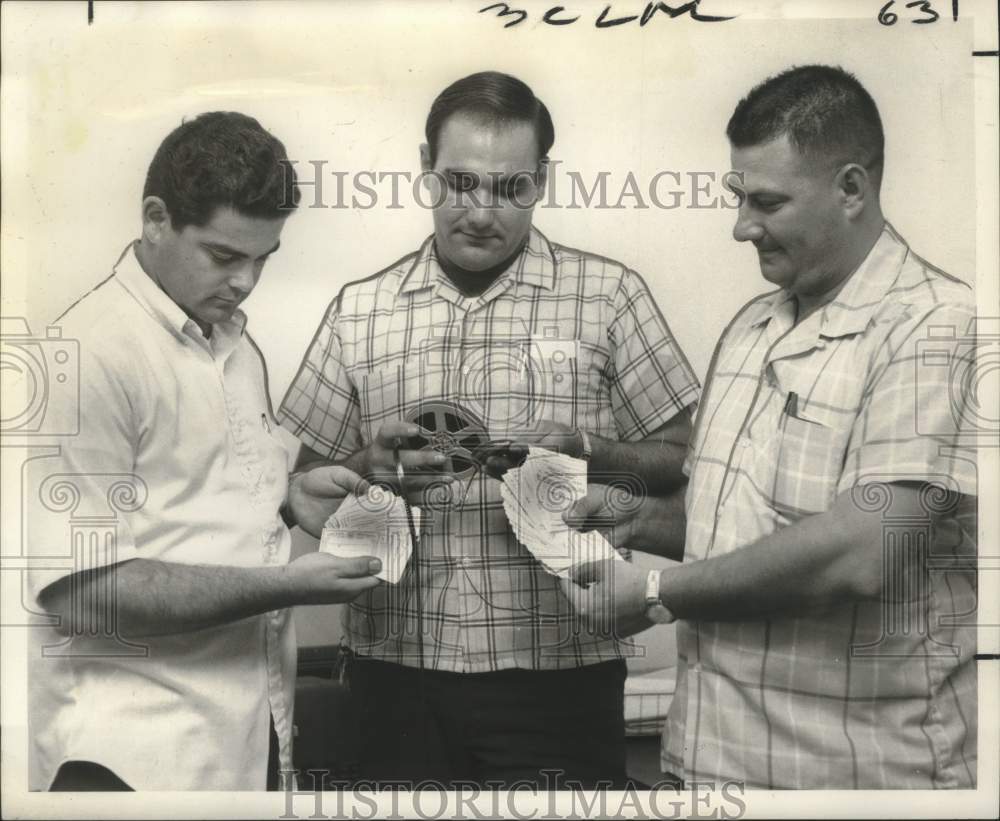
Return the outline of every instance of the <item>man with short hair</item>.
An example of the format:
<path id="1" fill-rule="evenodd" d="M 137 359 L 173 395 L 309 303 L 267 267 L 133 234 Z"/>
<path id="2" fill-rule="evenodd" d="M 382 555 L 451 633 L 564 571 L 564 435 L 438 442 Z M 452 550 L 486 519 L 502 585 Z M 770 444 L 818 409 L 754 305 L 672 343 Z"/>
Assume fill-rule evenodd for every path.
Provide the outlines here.
<path id="1" fill-rule="evenodd" d="M 580 582 L 598 582 L 584 591 L 566 583 L 581 610 L 593 615 L 611 600 L 619 623 L 678 620 L 678 684 L 663 732 L 662 766 L 688 779 L 721 783 L 734 779 L 756 788 L 972 788 L 977 783 L 975 646 L 976 468 L 969 427 L 968 386 L 949 384 L 949 373 L 969 352 L 963 341 L 976 309 L 971 288 L 920 259 L 883 217 L 879 200 L 884 138 L 876 104 L 856 78 L 839 68 L 805 65 L 782 73 L 757 86 L 739 103 L 728 126 L 739 211 L 733 238 L 756 246 L 762 276 L 779 287 L 744 306 L 726 328 L 713 357 L 688 456 L 687 531 L 683 565 L 664 571 L 651 587 L 628 567 L 595 566 L 577 575 Z M 635 524 L 646 550 L 665 551 L 653 520 Z M 572 512 L 592 515 L 601 505 L 592 497 Z"/>
<path id="2" fill-rule="evenodd" d="M 346 608 L 345 637 L 356 656 L 348 674 L 363 722 L 361 773 L 378 781 L 494 784 L 621 783 L 625 778 L 623 695 L 626 647 L 606 630 L 587 631 L 576 619 L 557 582 L 513 535 L 495 478 L 534 445 L 589 460 L 590 473 L 632 478 L 654 494 L 678 490 L 690 423 L 687 409 L 697 398 L 698 384 L 640 276 L 616 262 L 550 242 L 532 224 L 533 208 L 542 193 L 554 130 L 548 110 L 525 83 L 508 75 L 487 71 L 456 81 L 431 105 L 420 155 L 434 209 L 434 232 L 419 249 L 373 277 L 347 285 L 331 304 L 278 416 L 303 442 L 303 459 L 338 460 L 370 479 L 396 483 L 397 465 L 404 471 L 404 491 L 421 490 L 441 479 L 445 455 L 412 446 L 434 418 L 443 419 L 438 435 L 481 444 L 484 437 L 515 442 L 484 460 L 491 473 L 450 463 L 461 480 L 450 505 L 424 504 L 428 522 L 399 585 L 375 589 Z"/>
<path id="3" fill-rule="evenodd" d="M 255 120 L 239 113 L 212 112 L 184 123 L 164 139 L 150 166 L 142 196 L 142 237 L 124 249 L 111 276 L 71 307 L 58 321 L 65 338 L 79 340 L 80 405 L 56 400 L 47 410 L 70 431 L 70 414 L 79 414 L 79 434 L 62 439 L 57 457 L 32 460 L 27 528 L 29 549 L 37 557 L 61 556 L 72 539 L 73 561 L 29 572 L 30 589 L 41 606 L 58 619 L 38 629 L 30 661 L 32 788 L 56 790 L 246 790 L 277 786 L 278 768 L 290 769 L 296 649 L 289 605 L 342 602 L 377 584 L 377 560 L 346 560 L 312 552 L 289 563 L 290 537 L 283 515 L 315 534 L 344 495 L 367 484 L 345 467 L 319 468 L 288 481 L 288 454 L 270 410 L 265 368 L 238 306 L 253 290 L 299 195 L 282 144 Z"/>

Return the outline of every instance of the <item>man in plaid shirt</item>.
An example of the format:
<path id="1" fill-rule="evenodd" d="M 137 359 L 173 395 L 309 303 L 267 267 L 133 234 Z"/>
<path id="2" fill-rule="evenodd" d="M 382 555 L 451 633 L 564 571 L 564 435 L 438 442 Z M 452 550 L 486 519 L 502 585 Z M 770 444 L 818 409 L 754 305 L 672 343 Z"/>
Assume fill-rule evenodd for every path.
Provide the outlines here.
<path id="1" fill-rule="evenodd" d="M 424 407 L 439 399 L 462 409 L 450 418 L 458 430 L 462 412 L 480 421 L 492 439 L 540 446 L 590 460 L 590 473 L 627 476 L 653 494 L 681 495 L 683 457 L 690 432 L 689 409 L 700 387 L 640 276 L 619 263 L 550 242 L 532 226 L 532 208 L 544 189 L 547 155 L 555 136 L 549 112 L 524 83 L 507 75 L 487 71 L 459 80 L 440 94 L 429 112 L 421 158 L 434 208 L 434 234 L 416 251 L 378 274 L 345 287 L 330 306 L 278 416 L 304 443 L 300 464 L 334 459 L 373 479 L 396 483 L 395 445 L 410 493 L 441 479 L 442 455 L 411 447 Z M 482 471 L 463 479 L 451 505 L 423 505 L 427 523 L 400 584 L 378 587 L 346 611 L 345 636 L 356 657 L 348 673 L 364 730 L 360 757 L 363 776 L 381 781 L 508 784 L 523 780 L 542 785 L 620 783 L 625 779 L 623 692 L 628 645 L 621 645 L 608 629 L 589 630 L 575 614 L 557 582 L 516 539 L 505 514 L 496 479 Z M 487 461 L 493 475 L 509 466 L 514 448 Z"/>
<path id="2" fill-rule="evenodd" d="M 684 563 L 650 581 L 630 568 L 588 567 L 577 580 L 601 580 L 584 591 L 566 582 L 581 611 L 593 614 L 612 602 L 619 625 L 649 626 L 643 612 L 678 621 L 679 680 L 664 730 L 662 767 L 691 779 L 742 782 L 758 788 L 970 788 L 976 786 L 976 479 L 974 411 L 965 376 L 974 375 L 974 298 L 969 287 L 919 258 L 882 216 L 879 200 L 884 138 L 876 104 L 855 77 L 838 68 L 806 65 L 770 78 L 740 102 L 727 127 L 740 209 L 733 237 L 755 244 L 762 275 L 780 289 L 750 301 L 727 326 L 713 358 L 688 457 L 687 528 Z M 643 521 L 645 549 L 666 552 L 653 521 Z M 593 512 L 598 503 L 592 498 L 574 513 Z"/>

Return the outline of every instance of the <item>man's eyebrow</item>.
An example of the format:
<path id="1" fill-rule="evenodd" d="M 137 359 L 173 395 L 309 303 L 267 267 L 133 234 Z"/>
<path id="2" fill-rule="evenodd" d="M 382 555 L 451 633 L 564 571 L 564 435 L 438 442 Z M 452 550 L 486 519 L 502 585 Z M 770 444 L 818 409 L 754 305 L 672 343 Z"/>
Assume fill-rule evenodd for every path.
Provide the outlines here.
<path id="1" fill-rule="evenodd" d="M 529 170 L 523 170 L 515 171 L 509 174 L 505 173 L 487 172 L 484 175 L 477 172 L 446 167 L 441 173 L 452 176 L 464 176 L 473 177 L 478 180 L 483 179 L 487 180 L 494 184 L 506 184 L 512 181 L 531 178 L 536 172 Z"/>
<path id="2" fill-rule="evenodd" d="M 216 252 L 239 258 L 247 258 L 248 256 L 245 252 L 222 243 L 207 241 L 201 241 L 202 246 Z M 280 240 L 278 240 L 275 245 L 261 256 L 268 256 L 276 252 L 280 247 Z"/>
<path id="3" fill-rule="evenodd" d="M 731 190 L 749 198 L 754 198 L 765 197 L 779 199 L 789 199 L 789 194 L 783 191 L 766 187 L 756 188 L 747 185 L 744 180 L 737 177 L 731 173 L 728 178 L 724 178 L 724 184 Z"/>

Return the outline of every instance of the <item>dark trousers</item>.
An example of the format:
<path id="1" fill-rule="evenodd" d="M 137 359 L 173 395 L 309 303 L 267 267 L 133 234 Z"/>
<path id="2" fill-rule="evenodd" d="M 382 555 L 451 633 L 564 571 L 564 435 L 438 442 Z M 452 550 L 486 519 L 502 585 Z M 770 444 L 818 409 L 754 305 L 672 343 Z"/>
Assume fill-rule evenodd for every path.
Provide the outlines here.
<path id="1" fill-rule="evenodd" d="M 113 771 L 102 765 L 89 761 L 75 760 L 62 763 L 48 791 L 66 791 L 70 792 L 93 791 L 134 791 L 131 787 L 119 778 Z M 279 763 L 278 740 L 272 720 L 269 737 L 269 753 L 266 786 L 267 790 L 277 790 L 279 786 Z"/>
<path id="2" fill-rule="evenodd" d="M 620 788 L 625 782 L 624 685 L 627 669 L 623 660 L 558 671 L 509 670 L 483 673 L 457 673 L 417 669 L 355 656 L 349 666 L 350 689 L 360 717 L 360 772 L 363 780 L 411 787 L 426 779 L 445 785 L 467 782 L 497 788 L 525 781 L 546 790 L 603 785 Z"/>
<path id="3" fill-rule="evenodd" d="M 95 762 L 80 760 L 74 760 L 62 763 L 48 790 L 54 792 L 59 791 L 76 792 L 133 791 L 131 787 L 119 778 L 113 771 Z"/>

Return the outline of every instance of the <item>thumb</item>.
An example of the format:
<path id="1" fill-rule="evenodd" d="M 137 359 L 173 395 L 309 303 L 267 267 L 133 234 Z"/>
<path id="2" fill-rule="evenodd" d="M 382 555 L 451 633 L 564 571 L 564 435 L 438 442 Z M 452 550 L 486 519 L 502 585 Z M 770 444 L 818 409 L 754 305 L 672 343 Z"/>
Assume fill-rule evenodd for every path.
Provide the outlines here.
<path id="1" fill-rule="evenodd" d="M 352 470 L 343 466 L 334 466 L 331 470 L 331 480 L 336 489 L 345 494 L 361 495 L 366 493 L 370 487 L 370 483 Z"/>
<path id="2" fill-rule="evenodd" d="M 585 562 L 570 568 L 569 573 L 570 578 L 578 585 L 585 586 L 602 580 L 604 575 L 603 570 L 603 562 L 598 560 Z"/>
<path id="3" fill-rule="evenodd" d="M 605 485 L 588 485 L 587 494 L 577 500 L 563 514 L 563 519 L 566 524 L 580 530 L 590 530 L 613 523 L 613 519 L 605 503 L 606 498 Z"/>
<path id="4" fill-rule="evenodd" d="M 382 567 L 382 563 L 378 558 L 370 556 L 364 556 L 360 557 L 348 558 L 337 557 L 339 566 L 338 569 L 339 575 L 344 578 L 360 578 L 374 575 L 381 571 Z"/>

